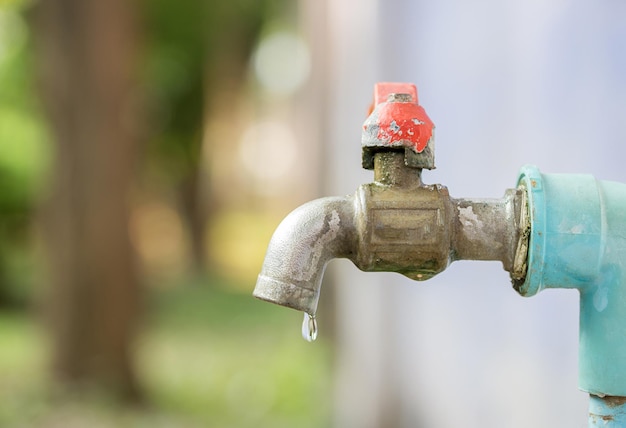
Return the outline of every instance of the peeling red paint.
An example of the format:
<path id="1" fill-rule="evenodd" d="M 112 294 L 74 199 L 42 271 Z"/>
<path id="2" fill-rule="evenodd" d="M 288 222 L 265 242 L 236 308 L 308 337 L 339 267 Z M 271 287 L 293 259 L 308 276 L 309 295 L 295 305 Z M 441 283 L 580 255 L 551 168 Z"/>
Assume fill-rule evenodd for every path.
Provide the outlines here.
<path id="1" fill-rule="evenodd" d="M 390 102 L 380 106 L 377 123 L 379 127 L 377 138 L 384 144 L 393 145 L 404 145 L 411 146 L 415 152 L 420 153 L 426 148 L 432 136 L 434 125 L 427 115 L 424 109 L 417 104 L 404 102 Z"/>
<path id="2" fill-rule="evenodd" d="M 397 83 L 383 82 L 375 85 L 374 100 L 370 113 L 364 123 L 361 141 L 363 155 L 362 164 L 365 169 L 374 169 L 374 154 L 379 151 L 405 149 L 405 164 L 413 168 L 434 169 L 434 147 L 432 143 L 434 139 L 434 125 L 424 110 L 417 102 L 418 97 L 416 85 L 409 83 Z"/>

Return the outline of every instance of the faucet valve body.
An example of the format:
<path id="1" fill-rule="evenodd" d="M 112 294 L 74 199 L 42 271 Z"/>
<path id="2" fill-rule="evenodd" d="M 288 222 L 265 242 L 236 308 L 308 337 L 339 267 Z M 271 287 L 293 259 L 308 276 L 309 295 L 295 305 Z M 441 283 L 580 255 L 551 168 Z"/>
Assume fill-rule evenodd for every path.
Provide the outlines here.
<path id="1" fill-rule="evenodd" d="M 447 188 L 440 185 L 421 185 L 418 172 L 405 166 L 402 152 L 380 152 L 375 155 L 377 181 L 361 186 L 356 193 L 358 244 L 356 264 L 363 271 L 394 271 L 416 280 L 425 280 L 444 270 L 450 262 L 450 249 L 453 209 Z M 390 174 L 389 168 L 396 170 Z M 392 180 L 389 176 L 395 173 Z M 384 174 L 383 178 L 377 175 Z"/>

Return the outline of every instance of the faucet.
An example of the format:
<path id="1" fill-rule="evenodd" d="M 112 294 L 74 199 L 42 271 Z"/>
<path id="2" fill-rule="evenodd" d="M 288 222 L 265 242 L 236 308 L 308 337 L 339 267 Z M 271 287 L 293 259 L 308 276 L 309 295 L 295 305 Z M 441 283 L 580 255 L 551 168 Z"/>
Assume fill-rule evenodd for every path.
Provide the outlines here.
<path id="1" fill-rule="evenodd" d="M 574 288 L 580 291 L 579 387 L 590 394 L 589 426 L 626 427 L 626 184 L 594 180 L 590 175 L 543 174 L 534 166 L 522 167 L 516 188 L 506 189 L 501 199 L 453 199 L 445 186 L 424 184 L 421 171 L 434 168 L 434 125 L 419 103 L 415 85 L 404 83 L 377 83 L 375 87 L 373 104 L 362 130 L 362 167 L 374 170 L 374 182 L 360 186 L 353 196 L 322 198 L 306 203 L 289 214 L 277 228 L 271 240 L 253 295 L 257 298 L 304 312 L 303 334 L 310 341 L 316 336 L 315 317 L 324 270 L 331 258 L 347 258 L 363 271 L 397 272 L 415 280 L 426 280 L 445 270 L 455 260 L 498 260 L 510 275 L 513 287 L 521 296 L 531 296 L 545 288 Z"/>
<path id="2" fill-rule="evenodd" d="M 362 271 L 394 271 L 416 280 L 426 280 L 443 271 L 453 260 L 499 260 L 518 280 L 523 276 L 525 257 L 515 259 L 517 248 L 523 245 L 523 237 L 528 234 L 526 215 L 522 215 L 523 191 L 515 189 L 507 190 L 503 199 L 452 199 L 444 185 L 425 185 L 421 180 L 422 169 L 434 169 L 434 125 L 418 102 L 416 86 L 411 84 L 380 83 L 375 86 L 374 108 L 362 127 L 363 167 L 374 170 L 374 182 L 360 186 L 353 196 L 345 197 L 325 197 L 306 203 L 289 214 L 277 228 L 270 242 L 254 293 L 257 298 L 315 315 L 325 266 L 333 258 L 348 258 Z"/>

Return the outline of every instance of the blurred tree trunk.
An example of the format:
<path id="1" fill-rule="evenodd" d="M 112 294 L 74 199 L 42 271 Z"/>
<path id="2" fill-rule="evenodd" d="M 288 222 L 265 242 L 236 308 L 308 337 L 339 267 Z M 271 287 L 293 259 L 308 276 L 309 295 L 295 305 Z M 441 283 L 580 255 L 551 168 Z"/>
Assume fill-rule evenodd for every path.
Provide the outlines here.
<path id="1" fill-rule="evenodd" d="M 43 222 L 50 266 L 50 288 L 47 302 L 53 341 L 53 368 L 55 377 L 66 389 L 102 388 L 122 399 L 140 398 L 132 361 L 132 345 L 139 304 L 139 287 L 128 230 L 129 216 L 128 196 L 134 171 L 134 159 L 138 141 L 136 109 L 138 105 L 134 81 L 137 41 L 134 2 L 125 0 L 47 0 L 38 3 L 34 15 L 39 73 L 44 104 L 49 120 L 56 150 L 56 160 L 52 176 L 50 197 L 43 209 Z"/>
<path id="2" fill-rule="evenodd" d="M 160 171 L 169 171 L 171 185 L 176 197 L 177 206 L 189 235 L 190 267 L 193 273 L 202 276 L 211 270 L 211 248 L 205 244 L 210 239 L 206 225 L 214 214 L 220 211 L 220 198 L 211 190 L 209 164 L 206 157 L 210 157 L 214 146 L 234 143 L 213 140 L 215 136 L 205 133 L 206 120 L 228 112 L 225 121 L 237 115 L 239 94 L 247 83 L 248 60 L 263 26 L 269 19 L 277 17 L 286 10 L 283 0 L 275 1 L 266 0 L 196 1 L 173 2 L 169 0 L 142 0 L 141 5 L 145 16 L 148 62 L 152 64 L 146 84 L 151 95 L 155 126 L 150 129 L 156 134 L 151 136 L 150 155 L 158 161 Z M 232 132 L 231 137 L 236 138 L 239 132 Z"/>
<path id="3" fill-rule="evenodd" d="M 205 205 L 206 196 L 201 194 L 202 189 L 201 182 L 203 178 L 201 163 L 199 162 L 188 172 L 188 176 L 183 179 L 178 188 L 181 209 L 181 213 L 188 227 L 190 244 L 191 272 L 198 277 L 202 277 L 205 273 L 206 262 L 209 257 L 208 249 L 205 242 L 206 235 L 205 226 L 208 211 Z"/>

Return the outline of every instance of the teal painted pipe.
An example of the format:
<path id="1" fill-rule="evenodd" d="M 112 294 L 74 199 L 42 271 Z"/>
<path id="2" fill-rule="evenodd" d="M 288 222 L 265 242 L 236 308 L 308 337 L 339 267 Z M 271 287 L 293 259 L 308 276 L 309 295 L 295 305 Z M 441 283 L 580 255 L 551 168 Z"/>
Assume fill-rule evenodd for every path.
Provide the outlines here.
<path id="1" fill-rule="evenodd" d="M 623 397 L 608 397 L 601 398 L 594 395 L 590 395 L 589 416 L 589 428 L 622 428 L 626 426 L 626 399 Z"/>
<path id="2" fill-rule="evenodd" d="M 626 397 L 626 184 L 595 180 L 591 175 L 541 174 L 535 166 L 525 166 L 521 171 L 518 184 L 527 190 L 531 232 L 528 253 L 528 270 L 524 283 L 517 289 L 523 296 L 531 296 L 545 288 L 574 288 L 580 291 L 579 371 L 579 388 L 590 393 L 594 404 L 594 396 Z"/>

